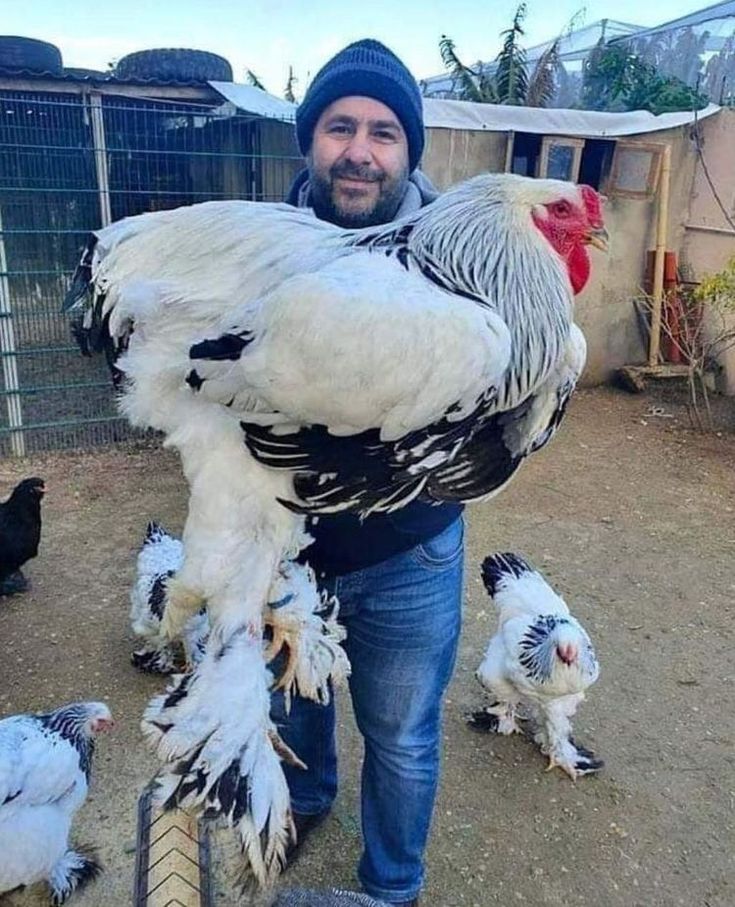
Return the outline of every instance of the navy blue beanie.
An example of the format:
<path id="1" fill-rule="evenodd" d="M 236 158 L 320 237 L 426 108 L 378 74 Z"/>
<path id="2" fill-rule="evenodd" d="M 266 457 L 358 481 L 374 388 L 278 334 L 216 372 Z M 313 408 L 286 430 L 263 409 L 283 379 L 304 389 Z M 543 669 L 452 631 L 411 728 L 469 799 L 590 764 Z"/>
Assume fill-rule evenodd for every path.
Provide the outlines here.
<path id="1" fill-rule="evenodd" d="M 380 42 L 365 38 L 348 46 L 326 63 L 313 79 L 296 113 L 296 129 L 298 144 L 302 154 L 306 155 L 311 147 L 314 128 L 324 109 L 337 99 L 348 96 L 365 96 L 381 101 L 393 111 L 400 121 L 406 134 L 408 143 L 409 171 L 413 171 L 421 159 L 425 142 L 421 93 L 415 79 L 398 57 Z"/>

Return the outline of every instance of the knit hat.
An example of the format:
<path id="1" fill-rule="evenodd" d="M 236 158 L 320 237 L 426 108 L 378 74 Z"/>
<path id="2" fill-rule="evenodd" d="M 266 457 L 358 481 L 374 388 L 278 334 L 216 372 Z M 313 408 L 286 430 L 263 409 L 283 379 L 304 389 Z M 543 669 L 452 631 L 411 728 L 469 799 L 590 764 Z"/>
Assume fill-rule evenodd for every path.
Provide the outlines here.
<path id="1" fill-rule="evenodd" d="M 311 147 L 314 129 L 323 110 L 337 99 L 348 96 L 365 96 L 381 101 L 394 112 L 402 124 L 408 140 L 409 171 L 413 171 L 420 161 L 425 143 L 421 94 L 415 79 L 398 57 L 380 42 L 365 38 L 348 46 L 326 63 L 313 79 L 296 113 L 296 129 L 298 144 L 302 154 L 306 155 Z"/>

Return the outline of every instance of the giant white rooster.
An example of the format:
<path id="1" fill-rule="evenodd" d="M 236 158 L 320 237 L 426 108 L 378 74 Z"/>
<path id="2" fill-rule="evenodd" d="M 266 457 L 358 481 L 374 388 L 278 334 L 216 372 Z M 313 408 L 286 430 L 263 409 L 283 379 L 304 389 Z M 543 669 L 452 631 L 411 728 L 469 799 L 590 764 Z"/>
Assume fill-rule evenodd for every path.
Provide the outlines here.
<path id="1" fill-rule="evenodd" d="M 552 435 L 585 361 L 584 339 L 572 322 L 573 295 L 585 285 L 590 269 L 586 246 L 604 238 L 599 198 L 591 188 L 503 175 L 482 175 L 452 189 L 431 205 L 390 225 L 351 232 L 317 220 L 307 211 L 262 203 L 214 202 L 129 218 L 96 232 L 83 256 L 66 306 L 78 312 L 74 331 L 83 349 L 105 350 L 123 394 L 120 407 L 134 425 L 157 427 L 180 453 L 190 489 L 182 569 L 168 583 L 162 632 L 176 639 L 186 621 L 206 601 L 212 628 L 204 660 L 149 707 L 144 723 L 162 761 L 161 794 L 166 802 L 222 816 L 236 827 L 256 877 L 265 882 L 278 871 L 291 830 L 288 794 L 277 753 L 292 759 L 269 720 L 269 683 L 262 644 L 263 610 L 278 571 L 308 544 L 303 515 L 349 509 L 364 515 L 400 507 L 419 495 L 433 502 L 481 500 L 503 488 L 525 457 Z M 297 652 L 299 625 L 286 622 L 273 634 Z"/>
<path id="2" fill-rule="evenodd" d="M 573 779 L 598 772 L 605 764 L 588 750 L 574 741 L 571 735 L 571 720 L 584 697 L 586 689 L 598 679 L 599 667 L 595 652 L 587 633 L 571 614 L 565 602 L 527 561 L 515 554 L 503 553 L 486 558 L 482 570 L 484 583 L 497 608 L 499 619 L 498 629 L 490 641 L 477 674 L 478 681 L 492 696 L 493 702 L 472 716 L 471 723 L 475 728 L 505 734 L 520 733 L 523 729 L 518 723 L 519 709 L 528 712 L 525 716 L 533 721 L 533 737 L 549 760 L 549 769 L 559 767 Z"/>
<path id="3" fill-rule="evenodd" d="M 46 881 L 50 889 L 52 905 L 61 905 L 76 890 L 84 886 L 101 871 L 95 855 L 69 847 L 69 834 L 73 816 L 86 799 L 91 769 L 95 735 L 109 729 L 113 724 L 110 711 L 103 702 L 81 702 L 65 706 L 48 713 L 17 715 L 0 720 L 0 895 L 17 887 Z"/>

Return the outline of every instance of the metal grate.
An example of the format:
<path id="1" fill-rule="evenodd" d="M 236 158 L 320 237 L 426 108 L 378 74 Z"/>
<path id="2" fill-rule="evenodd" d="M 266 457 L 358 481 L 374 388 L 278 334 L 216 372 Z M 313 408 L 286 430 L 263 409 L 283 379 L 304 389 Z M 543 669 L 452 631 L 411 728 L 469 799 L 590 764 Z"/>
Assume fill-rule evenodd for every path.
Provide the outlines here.
<path id="1" fill-rule="evenodd" d="M 199 104 L 141 99 L 86 93 L 0 91 L 0 455 L 22 455 L 50 449 L 87 447 L 129 440 L 134 433 L 118 415 L 106 367 L 98 359 L 83 359 L 70 339 L 67 321 L 59 309 L 88 231 L 125 216 L 213 199 L 282 200 L 300 164 L 291 124 L 237 112 L 230 104 Z"/>

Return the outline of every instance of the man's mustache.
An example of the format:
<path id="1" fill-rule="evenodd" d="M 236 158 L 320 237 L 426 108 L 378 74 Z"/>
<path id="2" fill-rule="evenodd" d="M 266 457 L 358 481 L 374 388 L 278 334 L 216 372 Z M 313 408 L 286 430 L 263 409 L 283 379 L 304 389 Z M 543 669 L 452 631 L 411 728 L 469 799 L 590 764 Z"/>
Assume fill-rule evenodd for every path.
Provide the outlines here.
<path id="1" fill-rule="evenodd" d="M 379 182 L 383 180 L 385 175 L 384 171 L 372 169 L 368 166 L 355 165 L 342 163 L 331 167 L 330 174 L 332 179 L 353 179 L 368 182 Z"/>

